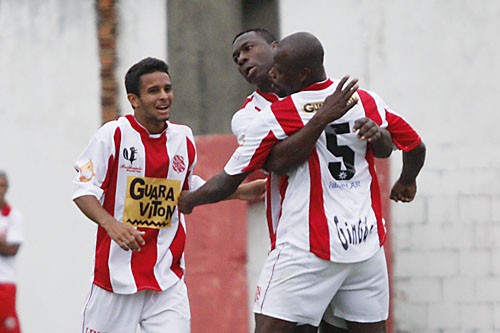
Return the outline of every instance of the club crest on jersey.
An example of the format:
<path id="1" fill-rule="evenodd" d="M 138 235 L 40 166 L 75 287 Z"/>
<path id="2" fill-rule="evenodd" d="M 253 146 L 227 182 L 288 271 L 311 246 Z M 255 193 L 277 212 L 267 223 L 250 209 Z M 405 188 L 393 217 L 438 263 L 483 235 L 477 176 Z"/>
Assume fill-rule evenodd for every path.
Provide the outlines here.
<path id="1" fill-rule="evenodd" d="M 304 104 L 302 108 L 304 112 L 310 113 L 315 112 L 317 112 L 321 107 L 324 103 L 325 102 L 313 102 L 315 103 L 310 103 Z"/>
<path id="2" fill-rule="evenodd" d="M 130 164 L 133 164 L 134 161 L 137 160 L 137 149 L 133 146 L 127 149 L 128 148 L 125 148 L 123 150 L 123 155 L 124 159 L 130 162 Z"/>
<path id="3" fill-rule="evenodd" d="M 172 180 L 160 178 L 146 177 L 137 177 L 129 176 L 127 180 L 127 185 L 123 217 L 123 223 L 133 226 L 159 229 L 171 226 L 172 221 L 176 208 L 181 189 L 181 182 L 178 180 Z"/>
<path id="4" fill-rule="evenodd" d="M 176 154 L 173 158 L 172 163 L 173 170 L 178 173 L 179 173 L 183 172 L 186 168 L 183 156 L 177 155 Z"/>

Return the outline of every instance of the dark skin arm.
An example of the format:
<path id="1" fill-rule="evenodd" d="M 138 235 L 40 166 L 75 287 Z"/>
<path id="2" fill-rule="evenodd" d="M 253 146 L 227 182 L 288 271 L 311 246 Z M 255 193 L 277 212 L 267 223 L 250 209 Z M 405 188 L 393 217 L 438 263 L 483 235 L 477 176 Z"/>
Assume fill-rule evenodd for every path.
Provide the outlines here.
<path id="1" fill-rule="evenodd" d="M 210 179 L 202 186 L 195 191 L 191 192 L 185 191 L 181 192 L 178 202 L 179 211 L 185 214 L 190 214 L 195 207 L 200 205 L 218 202 L 227 198 L 233 194 L 249 173 L 244 173 L 232 176 L 223 171 Z"/>
<path id="2" fill-rule="evenodd" d="M 8 243 L 6 240 L 6 235 L 0 235 L 0 255 L 5 256 L 15 256 L 20 248 L 20 244 L 16 244 Z"/>
<path id="3" fill-rule="evenodd" d="M 423 142 L 415 148 L 408 152 L 403 152 L 403 160 L 402 171 L 400 176 L 393 186 L 391 191 L 390 198 L 395 201 L 410 202 L 414 199 L 417 190 L 416 179 L 424 164 L 426 152 L 426 148 Z"/>
<path id="4" fill-rule="evenodd" d="M 347 83 L 349 77 L 345 75 L 339 83 L 334 93 L 326 98 L 324 104 L 305 126 L 291 136 L 275 145 L 272 150 L 266 162 L 265 167 L 269 170 L 281 175 L 285 174 L 307 160 L 311 154 L 318 139 L 328 124 L 340 118 L 356 104 L 357 100 L 354 94 L 358 88 L 357 84 L 358 80 L 354 79 Z M 368 118 L 362 118 L 355 121 L 353 131 L 358 131 L 358 137 L 363 140 L 367 140 L 371 144 L 375 157 L 384 158 L 389 157 L 392 151 L 392 144 L 391 137 L 388 131 L 379 127 L 375 122 Z"/>

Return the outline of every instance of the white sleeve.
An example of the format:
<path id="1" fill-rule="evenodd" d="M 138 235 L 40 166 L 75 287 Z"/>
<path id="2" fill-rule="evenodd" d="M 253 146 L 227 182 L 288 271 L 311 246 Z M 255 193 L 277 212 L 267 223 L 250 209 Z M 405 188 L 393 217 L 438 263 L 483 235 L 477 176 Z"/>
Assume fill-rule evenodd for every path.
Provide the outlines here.
<path id="1" fill-rule="evenodd" d="M 115 157 L 115 149 L 112 131 L 116 127 L 110 128 L 109 123 L 100 128 L 80 155 L 75 163 L 75 167 L 77 174 L 73 180 L 74 188 L 72 198 L 73 199 L 86 195 L 94 195 L 99 201 L 104 193 L 102 186 L 107 174 L 109 165 L 110 157 Z"/>
<path id="2" fill-rule="evenodd" d="M 191 192 L 196 190 L 205 184 L 206 182 L 204 179 L 197 175 L 192 175 L 191 177 L 190 188 L 189 186 Z"/>
<path id="3" fill-rule="evenodd" d="M 237 175 L 245 172 L 249 172 L 260 169 L 264 164 L 271 151 L 274 144 L 278 141 L 271 127 L 271 123 L 275 119 L 270 107 L 268 107 L 257 114 L 247 128 L 243 142 L 235 151 L 223 170 L 230 175 Z"/>

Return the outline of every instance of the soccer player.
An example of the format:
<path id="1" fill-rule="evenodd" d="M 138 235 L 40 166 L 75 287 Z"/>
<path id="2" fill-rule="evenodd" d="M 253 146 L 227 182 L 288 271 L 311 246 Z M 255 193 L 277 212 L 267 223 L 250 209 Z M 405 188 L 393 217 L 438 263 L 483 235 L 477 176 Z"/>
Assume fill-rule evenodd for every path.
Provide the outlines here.
<path id="1" fill-rule="evenodd" d="M 135 333 L 138 326 L 146 333 L 161 332 L 185 333 L 190 331 L 190 312 L 186 287 L 184 280 L 184 253 L 186 230 L 184 216 L 177 210 L 177 198 L 181 191 L 196 188 L 202 180 L 191 175 L 197 159 L 194 137 L 189 127 L 169 121 L 172 105 L 174 100 L 173 87 L 167 65 L 164 61 L 153 58 L 145 58 L 131 67 L 125 77 L 127 96 L 134 113 L 107 123 L 100 128 L 77 159 L 73 198 L 76 204 L 87 217 L 98 225 L 92 286 L 84 308 L 82 332 L 108 332 Z M 236 191 L 236 197 L 255 200 L 245 189 Z"/>
<path id="2" fill-rule="evenodd" d="M 337 83 L 327 78 L 323 65 L 323 49 L 321 43 L 309 33 L 296 33 L 282 40 L 276 47 L 271 75 L 273 83 L 283 96 L 292 95 L 260 111 L 246 131 L 244 143 L 235 152 L 223 171 L 211 179 L 197 191 L 182 194 L 179 203 L 180 210 L 188 214 L 197 205 L 218 201 L 233 192 L 248 173 L 263 166 L 275 143 L 296 132 L 310 122 L 318 105 L 331 103 L 333 91 L 344 97 L 344 105 L 356 104 L 347 113 L 341 112 L 332 118 L 315 117 L 320 125 L 328 124 L 316 144 L 308 160 L 297 168 L 288 172 L 282 187 L 283 202 L 272 249 L 261 273 L 254 310 L 256 314 L 256 332 L 293 331 L 299 322 L 318 327 L 324 311 L 334 296 L 339 296 L 335 302 L 336 311 L 342 312 L 352 331 L 367 329 L 384 329 L 388 310 L 388 276 L 382 245 L 385 240 L 385 229 L 381 215 L 380 196 L 374 168 L 373 152 L 366 140 L 361 140 L 353 131 L 355 120 L 366 116 L 384 128 L 387 124 L 385 117 L 385 103 L 374 93 L 358 90 L 359 102 L 354 102 L 348 97 L 350 89 L 344 90 L 345 79 Z"/>
<path id="3" fill-rule="evenodd" d="M 16 309 L 16 287 L 15 264 L 15 257 L 24 239 L 23 234 L 23 220 L 19 211 L 7 203 L 5 197 L 9 186 L 7 176 L 5 172 L 0 170 L 0 305 L 0 333 L 20 333 L 20 325 Z"/>
<path id="4" fill-rule="evenodd" d="M 265 29 L 256 28 L 243 31 L 236 36 L 233 41 L 233 60 L 236 64 L 241 75 L 250 83 L 256 86 L 256 91 L 249 96 L 241 109 L 232 117 L 232 129 L 241 144 L 247 126 L 259 111 L 279 99 L 275 93 L 268 72 L 273 63 L 272 52 L 278 42 L 274 35 Z M 403 118 L 387 109 L 386 113 L 388 124 L 387 130 L 392 134 L 394 145 L 399 149 L 403 150 L 403 167 L 401 175 L 394 185 L 391 192 L 391 200 L 409 202 L 414 198 L 416 191 L 416 177 L 422 166 L 425 158 L 425 148 L 419 136 Z M 321 132 L 321 128 L 313 129 L 309 125 L 313 122 L 309 122 L 306 126 L 290 137 L 274 147 L 266 163 L 266 168 L 279 173 L 285 173 L 307 159 Z M 267 204 L 266 214 L 271 232 L 271 243 L 273 240 L 273 230 L 280 212 L 281 198 L 279 188 L 279 178 L 276 173 L 271 172 L 268 177 L 269 181 L 266 198 Z M 384 129 L 379 128 L 375 123 L 368 118 L 363 118 L 355 122 L 355 128 L 359 127 L 358 135 L 370 141 L 376 142 L 384 133 Z M 326 312 L 322 328 L 323 332 L 344 332 L 336 329 L 331 325 L 347 328 L 345 322 L 333 316 L 333 310 L 330 306 Z M 387 151 L 382 145 L 372 147 L 375 157 L 387 157 Z M 304 332 L 315 332 L 307 325 L 301 325 L 297 331 Z"/>

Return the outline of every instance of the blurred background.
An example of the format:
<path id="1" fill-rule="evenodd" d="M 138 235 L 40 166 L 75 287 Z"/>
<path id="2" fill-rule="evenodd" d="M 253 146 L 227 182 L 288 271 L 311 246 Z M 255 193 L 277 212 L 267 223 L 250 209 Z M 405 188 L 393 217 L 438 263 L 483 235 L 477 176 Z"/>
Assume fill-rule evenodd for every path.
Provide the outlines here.
<path id="1" fill-rule="evenodd" d="M 252 90 L 239 75 L 231 58 L 231 41 L 240 30 L 256 26 L 268 28 L 280 38 L 299 30 L 314 33 L 324 43 L 326 71 L 335 79 L 347 74 L 359 78 L 361 87 L 377 92 L 397 112 L 403 115 L 421 135 L 427 147 L 427 161 L 418 179 L 418 196 L 412 204 L 390 204 L 385 215 L 390 216 L 393 332 L 454 333 L 464 332 L 477 333 L 500 332 L 500 136 L 494 133 L 500 121 L 498 102 L 500 94 L 500 44 L 495 41 L 500 31 L 500 0 L 307 0 L 142 0 L 0 0 L 0 168 L 8 173 L 11 185 L 6 198 L 24 214 L 26 238 L 17 258 L 19 314 L 24 333 L 63 333 L 80 331 L 80 315 L 90 284 L 95 226 L 81 214 L 71 200 L 74 161 L 101 123 L 131 112 L 122 84 L 126 69 L 147 55 L 164 59 L 170 64 L 175 93 L 172 120 L 190 125 L 202 143 L 213 135 L 230 135 L 230 118 Z M 234 267 L 243 275 L 238 285 L 243 292 L 229 312 L 212 305 L 211 295 L 229 295 L 226 282 L 212 285 L 204 280 L 210 291 L 202 304 L 193 304 L 193 332 L 248 332 L 253 326 L 250 311 L 254 283 L 268 246 L 261 203 L 242 208 L 246 215 L 228 216 L 243 221 L 242 229 L 232 231 L 244 236 L 243 249 Z M 245 318 L 238 329 L 218 329 L 198 324 L 204 315 L 224 322 L 243 313 Z M 393 153 L 386 181 L 390 185 L 399 176 L 401 153 Z M 187 252 L 188 284 L 190 271 L 201 273 Z M 217 241 L 232 237 L 230 228 Z M 216 261 L 220 252 L 207 250 Z M 196 251 L 196 245 L 189 244 L 188 251 Z M 200 287 L 191 281 L 190 291 Z"/>

